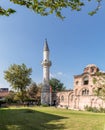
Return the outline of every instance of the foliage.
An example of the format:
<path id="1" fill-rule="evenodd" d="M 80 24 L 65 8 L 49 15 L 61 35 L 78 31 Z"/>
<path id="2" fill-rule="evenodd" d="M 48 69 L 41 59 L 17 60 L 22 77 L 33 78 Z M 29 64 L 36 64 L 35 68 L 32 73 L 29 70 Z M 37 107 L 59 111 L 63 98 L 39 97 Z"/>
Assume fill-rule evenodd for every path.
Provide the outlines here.
<path id="1" fill-rule="evenodd" d="M 94 91 L 94 94 L 103 100 L 105 100 L 105 73 L 101 72 L 97 72 L 95 75 L 94 80 L 93 78 L 93 83 L 94 83 L 96 87 Z"/>
<path id="2" fill-rule="evenodd" d="M 35 99 L 36 97 L 37 91 L 38 93 L 38 88 L 36 84 L 37 83 L 32 83 L 29 87 L 27 92 L 29 96 L 30 97 Z"/>
<path id="3" fill-rule="evenodd" d="M 86 106 L 83 108 L 87 111 L 94 112 L 99 112 L 99 109 L 95 107 L 87 106 Z"/>
<path id="4" fill-rule="evenodd" d="M 45 107 L 50 107 L 46 104 L 43 104 L 40 106 Z"/>
<path id="5" fill-rule="evenodd" d="M 32 83 L 31 84 L 28 88 L 27 93 L 28 98 L 31 100 L 37 101 L 37 104 L 39 104 L 41 97 L 41 88 L 34 82 Z"/>
<path id="6" fill-rule="evenodd" d="M 85 106 L 85 110 L 87 111 L 94 112 L 105 113 L 105 108 L 101 107 L 100 108 L 88 106 L 89 105 Z"/>
<path id="7" fill-rule="evenodd" d="M 7 10 L 1 7 L 0 8 L 0 15 L 10 16 L 9 15 L 14 13 L 17 12 L 13 9 L 9 8 Z"/>
<path id="8" fill-rule="evenodd" d="M 55 78 L 51 78 L 53 79 L 50 79 L 49 83 L 52 88 L 53 93 L 54 92 L 58 91 L 62 91 L 66 89 L 65 88 L 64 84 L 60 82 L 61 81 Z"/>
<path id="9" fill-rule="evenodd" d="M 83 5 L 84 6 L 85 4 L 86 3 L 81 0 L 11 0 L 9 1 L 15 3 L 13 4 L 18 4 L 23 6 L 27 6 L 26 7 L 33 10 L 34 12 L 39 14 L 43 16 L 47 16 L 47 15 L 55 13 L 58 18 L 59 16 L 62 20 L 64 17 L 62 14 L 62 10 L 65 8 L 70 8 L 72 10 L 80 11 Z M 15 12 L 15 10 L 11 9 L 6 10 L 2 8 L 1 8 L 0 12 L 1 12 L 0 14 L 3 15 L 8 15 Z M 96 0 L 97 4 L 97 6 L 94 10 L 89 13 L 90 15 L 94 15 L 99 9 L 101 5 L 101 1 L 103 0 Z M 86 1 L 90 2 L 93 0 L 88 0 Z"/>
<path id="10" fill-rule="evenodd" d="M 22 100 L 20 101 L 23 101 L 26 95 L 26 88 L 31 82 L 31 78 L 30 77 L 32 70 L 31 68 L 27 68 L 25 64 L 19 65 L 14 64 L 10 66 L 7 71 L 4 72 L 4 78 L 9 82 L 13 89 L 17 90 L 18 94 L 17 93 L 18 97 Z"/>
<path id="11" fill-rule="evenodd" d="M 5 101 L 10 104 L 10 103 L 14 103 L 15 94 L 17 94 L 13 91 L 9 91 L 9 94 L 5 97 Z"/>

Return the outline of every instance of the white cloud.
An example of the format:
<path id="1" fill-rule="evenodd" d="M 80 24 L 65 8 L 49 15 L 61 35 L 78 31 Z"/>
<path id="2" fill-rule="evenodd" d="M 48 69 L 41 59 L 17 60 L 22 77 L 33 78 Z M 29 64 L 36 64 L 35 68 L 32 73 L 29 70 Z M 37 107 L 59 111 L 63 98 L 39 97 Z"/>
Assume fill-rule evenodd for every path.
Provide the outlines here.
<path id="1" fill-rule="evenodd" d="M 62 72 L 58 72 L 57 75 L 63 76 L 64 74 Z"/>
<path id="2" fill-rule="evenodd" d="M 58 72 L 53 74 L 51 72 L 50 74 L 50 78 L 63 78 L 61 77 L 65 78 L 68 78 L 68 76 L 62 72 Z"/>

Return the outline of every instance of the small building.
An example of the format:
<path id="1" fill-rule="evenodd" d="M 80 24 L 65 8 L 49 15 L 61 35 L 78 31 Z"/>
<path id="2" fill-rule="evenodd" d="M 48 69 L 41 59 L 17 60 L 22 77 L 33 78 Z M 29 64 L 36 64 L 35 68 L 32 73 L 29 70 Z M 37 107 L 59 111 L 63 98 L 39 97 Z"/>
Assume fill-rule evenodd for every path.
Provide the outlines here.
<path id="1" fill-rule="evenodd" d="M 94 90 L 96 87 L 94 83 L 93 82 L 93 78 L 95 77 L 95 73 L 100 71 L 98 67 L 97 66 L 93 64 L 88 64 L 90 65 L 87 65 L 84 69 L 83 73 L 79 75 L 75 75 L 74 78 L 74 86 L 73 90 L 58 92 L 57 93 L 57 97 L 56 102 L 57 100 L 58 107 L 66 107 L 70 109 L 75 109 L 82 110 L 86 107 L 84 106 L 99 107 L 97 108 L 101 107 L 105 107 L 105 104 L 103 100 L 98 97 L 94 95 Z"/>
<path id="2" fill-rule="evenodd" d="M 4 100 L 7 95 L 9 94 L 9 89 L 7 88 L 0 88 L 0 100 Z"/>

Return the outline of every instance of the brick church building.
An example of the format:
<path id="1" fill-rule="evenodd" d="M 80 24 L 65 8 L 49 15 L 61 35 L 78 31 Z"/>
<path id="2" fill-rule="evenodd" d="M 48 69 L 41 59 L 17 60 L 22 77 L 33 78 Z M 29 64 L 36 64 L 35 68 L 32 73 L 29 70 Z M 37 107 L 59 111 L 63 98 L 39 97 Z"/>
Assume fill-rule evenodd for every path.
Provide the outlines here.
<path id="1" fill-rule="evenodd" d="M 73 90 L 64 91 L 60 92 L 57 93 L 56 98 L 56 102 L 58 107 L 64 107 L 64 108 L 66 107 L 70 109 L 74 109 L 83 110 L 85 106 L 98 107 L 98 108 L 101 107 L 105 107 L 105 104 L 103 100 L 102 100 L 98 97 L 94 95 L 94 90 L 96 87 L 94 83 L 93 84 L 93 79 L 95 75 L 96 72 L 100 71 L 98 67 L 97 66 L 93 64 L 88 64 L 90 65 L 87 65 L 82 74 L 79 75 L 75 75 L 74 78 L 74 86 Z"/>

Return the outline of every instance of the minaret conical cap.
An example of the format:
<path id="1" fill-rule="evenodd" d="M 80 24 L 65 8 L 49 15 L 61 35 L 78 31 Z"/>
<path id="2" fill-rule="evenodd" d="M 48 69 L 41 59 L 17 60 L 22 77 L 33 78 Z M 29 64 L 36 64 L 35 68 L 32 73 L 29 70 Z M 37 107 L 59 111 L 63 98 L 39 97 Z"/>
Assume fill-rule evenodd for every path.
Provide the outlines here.
<path id="1" fill-rule="evenodd" d="M 44 45 L 44 51 L 49 51 L 48 42 L 47 44 L 47 40 L 46 38 Z"/>

